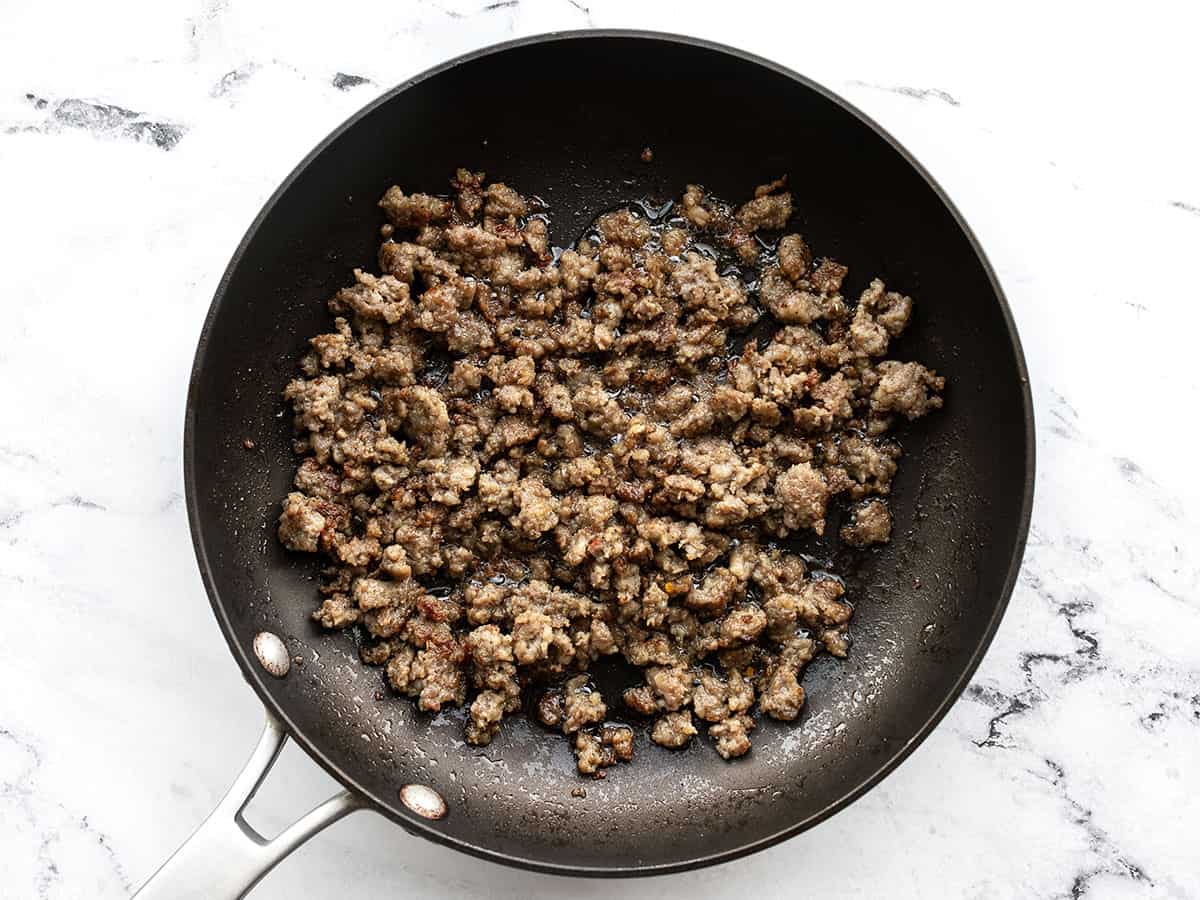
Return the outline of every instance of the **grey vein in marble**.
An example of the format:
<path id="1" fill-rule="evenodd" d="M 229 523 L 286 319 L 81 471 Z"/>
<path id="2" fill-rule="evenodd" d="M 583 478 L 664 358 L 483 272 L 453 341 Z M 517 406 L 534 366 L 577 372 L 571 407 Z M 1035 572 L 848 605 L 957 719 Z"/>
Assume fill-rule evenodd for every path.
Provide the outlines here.
<path id="1" fill-rule="evenodd" d="M 35 742 L 0 725 L 0 742 L 7 743 L 21 759 L 11 775 L 7 765 L 0 772 L 0 806 L 7 806 L 10 812 L 0 817 L 0 829 L 14 820 L 9 817 L 14 813 L 26 822 L 36 837 L 36 871 L 33 887 L 39 900 L 64 895 L 54 888 L 62 883 L 62 872 L 55 856 L 55 849 L 62 839 L 60 825 L 45 820 L 47 812 L 84 835 L 100 847 L 112 871 L 127 892 L 132 891 L 133 885 L 117 857 L 109 837 L 91 825 L 87 816 L 75 817 L 60 803 L 52 803 L 53 809 L 48 810 L 46 798 L 37 788 L 38 774 L 44 764 L 44 755 Z M 68 888 L 68 896 L 73 895 L 73 890 Z"/>
<path id="2" fill-rule="evenodd" d="M 109 837 L 103 832 L 98 830 L 91 825 L 86 815 L 78 819 L 81 829 L 85 832 L 95 837 L 96 843 L 103 851 L 108 860 L 111 867 L 122 885 L 127 891 L 132 892 L 134 885 L 118 857 Z"/>
<path id="3" fill-rule="evenodd" d="M 26 516 L 26 510 L 13 510 L 0 513 L 0 530 L 11 528 L 17 524 Z"/>
<path id="4" fill-rule="evenodd" d="M 36 464 L 40 463 L 40 458 L 31 452 L 17 448 L 6 446 L 0 446 L 0 458 L 6 458 L 14 460 L 22 460 Z"/>
<path id="5" fill-rule="evenodd" d="M 259 64 L 251 62 L 238 67 L 224 74 L 221 78 L 210 90 L 210 96 L 215 97 L 226 96 L 249 80 L 260 68 Z"/>
<path id="6" fill-rule="evenodd" d="M 340 71 L 335 73 L 330 83 L 337 89 L 341 91 L 348 91 L 356 87 L 371 83 L 371 79 L 359 75 L 341 72 Z"/>
<path id="7" fill-rule="evenodd" d="M 44 113 L 40 121 L 7 126 L 5 130 L 11 133 L 26 131 L 53 133 L 63 129 L 78 129 L 102 136 L 129 139 L 152 145 L 164 151 L 172 150 L 182 139 L 187 130 L 185 126 L 175 123 L 147 118 L 144 114 L 113 104 L 74 98 L 53 102 L 28 92 L 25 97 L 35 111 Z"/>
<path id="8" fill-rule="evenodd" d="M 1083 679 L 1102 666 L 1100 641 L 1097 634 L 1079 624 L 1078 618 L 1095 610 L 1095 602 L 1084 587 L 1066 589 L 1081 591 L 1081 595 L 1062 598 L 1057 588 L 1047 583 L 1037 570 L 1036 549 L 1046 540 L 1037 528 L 1031 528 L 1027 553 L 1027 564 L 1022 571 L 1019 582 L 1046 602 L 1063 621 L 1076 646 L 1072 653 L 1058 653 L 1042 651 L 1024 651 L 1019 654 L 1019 667 L 1026 687 L 1021 691 L 1010 695 L 975 682 L 968 687 L 966 696 L 998 711 L 987 723 L 987 735 L 973 742 L 980 748 L 1003 747 L 1003 729 L 1007 720 L 1030 711 L 1047 699 L 1047 694 L 1038 684 L 1034 669 L 1046 665 L 1061 669 L 1059 679 L 1064 682 Z M 1087 555 L 1088 547 L 1075 547 L 1076 552 Z"/>
<path id="9" fill-rule="evenodd" d="M 584 15 L 586 24 L 590 27 L 594 25 L 590 7 L 584 5 L 576 0 L 567 0 L 568 4 Z"/>
<path id="10" fill-rule="evenodd" d="M 202 0 L 200 13 L 188 19 L 189 39 L 194 57 L 200 56 L 203 33 L 208 29 L 213 27 L 219 16 L 229 8 L 229 0 Z"/>
<path id="11" fill-rule="evenodd" d="M 1050 773 L 1047 777 L 1033 771 L 1034 776 L 1042 777 L 1055 788 L 1062 801 L 1068 806 L 1070 820 L 1085 832 L 1089 850 L 1104 861 L 1101 865 L 1084 868 L 1075 875 L 1067 891 L 1056 895 L 1071 900 L 1079 900 L 1087 895 L 1091 883 L 1098 875 L 1109 874 L 1154 886 L 1154 882 L 1140 866 L 1130 861 L 1106 832 L 1095 823 L 1093 811 L 1075 798 L 1069 789 L 1063 765 L 1049 758 L 1042 760 Z"/>
<path id="12" fill-rule="evenodd" d="M 105 505 L 86 499 L 76 494 L 73 494 L 64 499 L 51 502 L 51 508 L 64 507 L 64 506 L 82 509 L 104 511 L 108 509 Z"/>
<path id="13" fill-rule="evenodd" d="M 434 8 L 450 19 L 459 20 L 464 20 L 477 13 L 490 13 L 508 9 L 513 9 L 520 6 L 520 0 L 498 0 L 498 2 L 493 2 L 466 12 L 433 4 Z"/>
<path id="14" fill-rule="evenodd" d="M 935 99 L 954 107 L 961 107 L 961 102 L 947 91 L 936 88 L 923 88 L 901 85 L 888 85 L 857 80 L 848 82 L 853 85 L 892 93 L 922 101 L 929 99 Z"/>

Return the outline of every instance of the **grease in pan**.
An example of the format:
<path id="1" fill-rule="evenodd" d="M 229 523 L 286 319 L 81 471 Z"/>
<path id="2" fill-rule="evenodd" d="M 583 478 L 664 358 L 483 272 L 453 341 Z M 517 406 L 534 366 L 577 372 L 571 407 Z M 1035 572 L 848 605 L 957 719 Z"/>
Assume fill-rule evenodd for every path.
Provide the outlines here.
<path id="1" fill-rule="evenodd" d="M 325 629 L 358 628 L 363 662 L 384 668 L 388 684 L 430 714 L 469 702 L 466 741 L 485 746 L 532 692 L 537 720 L 571 739 L 580 773 L 591 776 L 634 756 L 630 724 L 611 722 L 613 711 L 642 718 L 654 743 L 679 750 L 704 728 L 725 760 L 747 754 L 757 717 L 796 720 L 804 703 L 803 670 L 821 652 L 846 657 L 852 606 L 836 573 L 815 571 L 784 542 L 802 531 L 824 536 L 833 505 L 849 516 L 840 538 L 857 548 L 889 541 L 892 519 L 887 499 L 902 451 L 891 428 L 941 407 L 944 380 L 918 363 L 888 359 L 889 345 L 908 326 L 914 303 L 876 279 L 852 301 L 841 294 L 847 269 L 832 259 L 816 259 L 802 235 L 785 231 L 794 206 L 784 178 L 761 186 L 736 209 L 689 184 L 679 202 L 637 203 L 600 215 L 573 249 L 551 248 L 546 207 L 479 173 L 458 169 L 450 197 L 387 190 L 378 275 L 362 271 L 329 301 L 334 330 L 313 337 L 299 377 L 283 392 L 294 411 L 300 465 L 280 518 L 279 537 L 291 550 L 325 553 L 331 561 L 315 618 Z M 588 672 L 613 654 L 644 671 L 611 711 Z"/>

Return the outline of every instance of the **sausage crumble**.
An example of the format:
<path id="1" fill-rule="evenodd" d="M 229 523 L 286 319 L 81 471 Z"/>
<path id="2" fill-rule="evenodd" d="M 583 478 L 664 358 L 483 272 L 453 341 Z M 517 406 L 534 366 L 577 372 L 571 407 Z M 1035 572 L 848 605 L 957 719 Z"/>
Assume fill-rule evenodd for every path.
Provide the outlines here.
<path id="1" fill-rule="evenodd" d="M 875 280 L 853 301 L 842 294 L 847 267 L 815 255 L 801 234 L 783 233 L 794 209 L 784 178 L 761 186 L 741 206 L 726 205 L 695 184 L 662 207 L 640 202 L 602 214 L 572 249 L 551 246 L 546 208 L 480 173 L 459 168 L 445 197 L 390 188 L 379 202 L 386 217 L 376 273 L 361 271 L 329 300 L 334 329 L 313 339 L 284 395 L 294 413 L 298 467 L 279 519 L 279 538 L 288 549 L 328 556 L 316 620 L 323 629 L 359 629 L 363 663 L 382 668 L 389 685 L 429 713 L 470 703 L 465 740 L 484 746 L 534 689 L 533 716 L 571 741 L 581 773 L 594 775 L 634 754 L 632 728 L 615 722 L 588 673 L 595 662 L 618 654 L 644 674 L 622 697 L 627 713 L 649 717 L 650 739 L 667 748 L 685 747 L 703 731 L 727 760 L 749 751 L 756 715 L 794 721 L 804 707 L 803 668 L 818 654 L 847 655 L 852 608 L 837 577 L 810 569 L 783 541 L 804 531 L 823 536 L 833 503 L 850 510 L 839 538 L 855 548 L 889 541 L 893 521 L 887 499 L 902 450 L 888 435 L 893 426 L 941 407 L 944 380 L 921 364 L 887 357 L 912 315 L 912 300 Z"/>

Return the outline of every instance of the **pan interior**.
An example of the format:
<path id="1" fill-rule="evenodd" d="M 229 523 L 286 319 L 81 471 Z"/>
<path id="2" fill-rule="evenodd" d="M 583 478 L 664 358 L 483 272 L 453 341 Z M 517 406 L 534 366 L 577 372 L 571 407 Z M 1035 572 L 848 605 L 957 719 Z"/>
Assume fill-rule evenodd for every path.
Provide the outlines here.
<path id="1" fill-rule="evenodd" d="M 223 629 L 255 688 L 284 715 L 294 735 L 327 766 L 407 827 L 495 859 L 540 868 L 610 874 L 714 861 L 766 842 L 811 821 L 870 782 L 938 715 L 986 644 L 1007 594 L 1027 523 L 1029 457 L 1027 396 L 1019 352 L 987 265 L 936 191 L 888 140 L 836 101 L 791 75 L 710 46 L 662 37 L 594 34 L 521 44 L 469 58 L 389 95 L 345 126 L 299 168 L 252 228 L 220 287 L 201 343 L 188 410 L 186 461 L 190 512 L 201 565 Z M 948 377 L 946 409 L 899 434 L 907 455 L 894 486 L 895 538 L 886 548 L 837 560 L 856 608 L 850 659 L 820 658 L 804 678 L 809 701 L 801 722 L 785 725 L 762 718 L 749 756 L 728 764 L 700 740 L 683 752 L 665 751 L 638 733 L 635 760 L 599 781 L 579 779 L 566 741 L 522 719 L 509 721 L 489 748 L 464 745 L 461 711 L 430 718 L 385 690 L 380 672 L 362 666 L 346 634 L 323 635 L 308 619 L 316 601 L 315 564 L 280 549 L 273 524 L 293 471 L 289 419 L 279 397 L 309 336 L 330 329 L 324 302 L 357 265 L 375 270 L 379 196 L 394 182 L 408 190 L 445 191 L 447 178 L 460 164 L 547 200 L 555 243 L 566 244 L 600 211 L 637 196 L 671 198 L 694 181 L 729 199 L 746 198 L 755 185 L 787 172 L 798 210 L 795 225 L 817 250 L 851 267 L 844 294 L 854 298 L 875 274 L 916 299 L 916 317 L 892 356 L 921 360 Z M 257 631 L 276 631 L 305 662 L 284 680 L 264 679 L 247 654 Z M 428 823 L 399 803 L 398 789 L 410 781 L 434 786 L 450 806 L 446 818 Z M 650 165 L 638 158 L 645 145 L 655 152 Z"/>

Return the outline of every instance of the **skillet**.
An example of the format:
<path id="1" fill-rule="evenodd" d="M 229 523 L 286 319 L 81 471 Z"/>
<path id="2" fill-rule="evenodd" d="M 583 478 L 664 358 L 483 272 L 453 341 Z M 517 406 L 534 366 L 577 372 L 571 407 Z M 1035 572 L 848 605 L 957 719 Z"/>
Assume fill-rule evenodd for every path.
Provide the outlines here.
<path id="1" fill-rule="evenodd" d="M 831 92 L 775 63 L 694 38 L 632 31 L 585 31 L 542 35 L 480 50 L 427 71 L 380 97 L 335 130 L 293 170 L 252 223 L 221 280 L 199 339 L 186 406 L 184 461 L 187 509 L 199 566 L 217 621 L 237 662 L 267 711 L 267 727 L 249 763 L 212 816 L 139 892 L 139 898 L 239 897 L 295 846 L 350 811 L 368 807 L 415 834 L 496 862 L 562 875 L 623 876 L 665 873 L 724 862 L 796 835 L 844 807 L 880 781 L 929 734 L 967 684 L 998 626 L 1019 570 L 1032 504 L 1034 465 L 1032 402 L 1020 343 L 999 283 L 971 231 L 932 178 L 879 126 Z M 312 624 L 318 562 L 285 552 L 274 538 L 274 523 L 294 470 L 290 423 L 280 396 L 310 335 L 330 330 L 325 301 L 358 265 L 373 271 L 380 215 L 375 203 L 389 185 L 440 193 L 459 164 L 541 197 L 550 205 L 552 242 L 568 246 L 599 212 L 637 197 L 671 198 L 693 181 L 730 200 L 748 196 L 754 185 L 788 172 L 798 211 L 791 224 L 820 251 L 851 267 L 845 295 L 855 297 L 873 274 L 916 299 L 915 320 L 893 351 L 900 358 L 919 359 L 948 377 L 946 408 L 899 433 L 907 457 L 893 486 L 894 539 L 880 550 L 849 554 L 827 547 L 856 607 L 850 657 L 816 659 L 804 678 L 809 701 L 799 723 L 760 721 L 751 754 L 729 764 L 699 740 L 683 751 L 665 751 L 638 733 L 635 760 L 600 781 L 581 781 L 567 744 L 517 716 L 483 749 L 462 742 L 462 714 L 421 715 L 408 700 L 387 695 L 377 671 L 363 667 L 345 633 L 323 634 Z M 257 835 L 240 814 L 289 736 L 346 788 L 272 841 Z M 600 682 L 619 687 L 623 673 L 613 668 Z M 643 146 L 654 148 L 653 164 L 638 159 Z M 294 656 L 305 662 L 274 676 Z"/>

